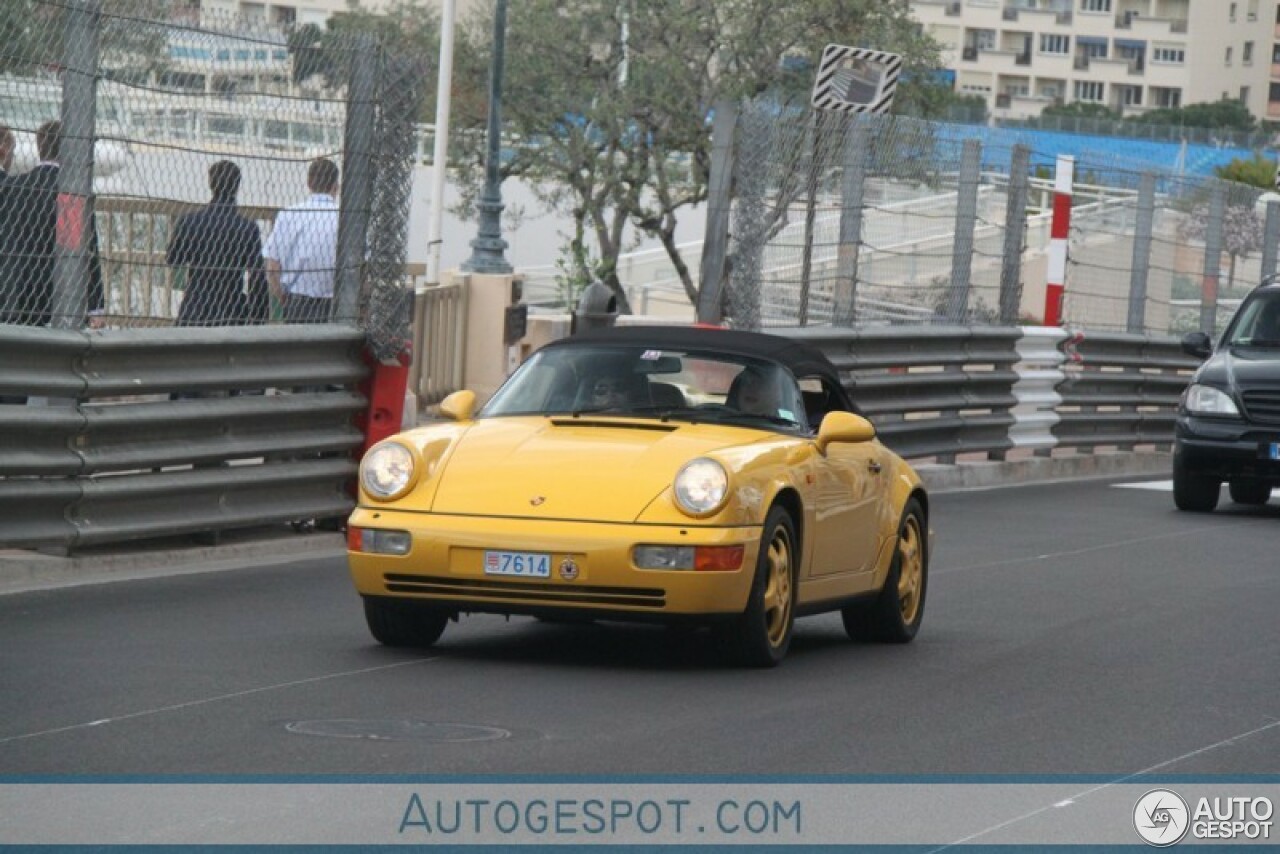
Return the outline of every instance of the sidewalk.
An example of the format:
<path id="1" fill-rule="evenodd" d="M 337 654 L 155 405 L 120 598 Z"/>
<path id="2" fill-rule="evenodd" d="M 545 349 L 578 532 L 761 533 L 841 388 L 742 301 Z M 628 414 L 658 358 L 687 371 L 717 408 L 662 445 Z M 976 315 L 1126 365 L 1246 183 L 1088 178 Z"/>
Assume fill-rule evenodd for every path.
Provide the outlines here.
<path id="1" fill-rule="evenodd" d="M 0 550 L 0 595 L 81 585 L 268 566 L 316 558 L 342 558 L 345 554 L 345 535 L 338 533 L 313 531 L 300 533 L 285 525 L 225 531 L 218 546 L 197 546 L 187 536 L 83 549 L 69 558 L 22 550 Z M 963 460 L 954 465 L 926 463 L 915 466 L 931 492 L 935 494 L 1057 482 L 1118 477 L 1168 478 L 1171 471 L 1171 454 L 1153 451 L 1080 454 L 1049 458 L 1036 457 L 1027 451 L 1012 451 L 1009 461 Z"/>

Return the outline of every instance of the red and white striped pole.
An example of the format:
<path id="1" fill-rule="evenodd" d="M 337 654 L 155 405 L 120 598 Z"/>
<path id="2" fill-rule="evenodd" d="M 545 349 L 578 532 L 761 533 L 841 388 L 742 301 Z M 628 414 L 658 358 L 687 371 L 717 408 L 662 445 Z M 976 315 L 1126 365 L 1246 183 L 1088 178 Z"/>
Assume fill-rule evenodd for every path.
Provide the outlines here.
<path id="1" fill-rule="evenodd" d="M 1061 326 L 1070 230 L 1074 164 L 1074 157 L 1070 155 L 1057 155 L 1054 196 L 1049 253 L 1044 324 L 1048 326 Z"/>

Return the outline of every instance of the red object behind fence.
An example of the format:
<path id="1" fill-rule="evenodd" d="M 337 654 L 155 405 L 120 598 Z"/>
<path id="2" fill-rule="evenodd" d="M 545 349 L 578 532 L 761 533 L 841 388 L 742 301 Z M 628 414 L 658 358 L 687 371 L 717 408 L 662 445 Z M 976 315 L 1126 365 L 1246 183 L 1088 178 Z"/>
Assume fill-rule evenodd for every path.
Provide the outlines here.
<path id="1" fill-rule="evenodd" d="M 403 423 L 405 397 L 411 361 L 411 353 L 407 345 L 396 358 L 390 361 L 377 360 L 366 350 L 363 358 L 371 371 L 358 388 L 368 401 L 368 409 L 356 417 L 355 422 L 364 435 L 361 457 L 375 444 L 399 432 Z"/>

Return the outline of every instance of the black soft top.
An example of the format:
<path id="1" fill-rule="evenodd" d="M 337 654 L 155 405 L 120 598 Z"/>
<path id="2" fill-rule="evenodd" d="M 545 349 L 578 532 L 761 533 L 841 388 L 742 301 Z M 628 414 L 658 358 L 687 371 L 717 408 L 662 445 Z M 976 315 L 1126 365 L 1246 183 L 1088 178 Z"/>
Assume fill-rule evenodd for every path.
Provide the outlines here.
<path id="1" fill-rule="evenodd" d="M 716 353 L 774 361 L 786 366 L 797 378 L 822 377 L 838 388 L 842 386 L 837 370 L 822 352 L 808 344 L 779 336 L 763 333 L 715 328 L 679 326 L 629 326 L 597 330 L 553 341 L 546 347 L 569 347 L 607 344 L 708 353 Z"/>

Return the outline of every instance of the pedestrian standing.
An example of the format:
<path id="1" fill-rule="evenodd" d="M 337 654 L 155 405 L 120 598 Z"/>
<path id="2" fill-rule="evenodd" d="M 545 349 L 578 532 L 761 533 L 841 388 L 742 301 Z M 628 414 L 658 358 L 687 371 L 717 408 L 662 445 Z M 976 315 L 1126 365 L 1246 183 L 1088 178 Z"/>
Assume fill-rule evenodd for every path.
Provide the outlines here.
<path id="1" fill-rule="evenodd" d="M 167 258 L 168 265 L 187 268 L 187 278 L 177 322 L 178 326 L 216 326 L 266 322 L 269 308 L 268 288 L 263 264 L 261 236 L 257 225 L 239 213 L 236 202 L 241 180 L 241 170 L 232 161 L 222 160 L 211 165 L 208 174 L 211 202 L 199 211 L 179 219 L 169 242 Z"/>
<path id="2" fill-rule="evenodd" d="M 35 326 L 49 326 L 56 311 L 67 311 L 67 306 L 53 306 L 55 258 L 59 225 L 58 178 L 60 171 L 59 155 L 62 131 L 61 123 L 55 120 L 43 123 L 35 132 L 39 164 L 29 172 L 7 179 L 4 185 L 3 221 L 0 225 L 0 279 L 9 288 L 5 302 L 7 322 Z M 95 227 L 92 221 L 80 222 L 69 212 L 64 212 L 64 228 L 69 232 L 77 228 L 87 228 L 90 252 L 87 303 L 90 316 L 100 314 L 103 307 L 103 288 Z"/>
<path id="3" fill-rule="evenodd" d="M 324 323 L 330 320 L 336 270 L 336 253 L 338 226 L 338 206 L 336 197 L 339 183 L 339 171 L 334 161 L 319 157 L 308 167 L 307 182 L 311 195 L 306 201 L 280 211 L 263 249 L 267 278 L 273 295 L 283 306 L 285 323 Z"/>

